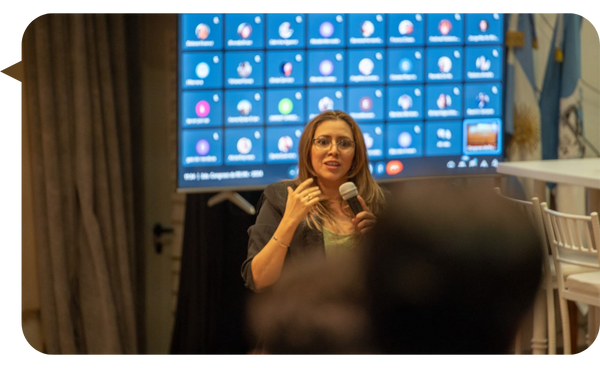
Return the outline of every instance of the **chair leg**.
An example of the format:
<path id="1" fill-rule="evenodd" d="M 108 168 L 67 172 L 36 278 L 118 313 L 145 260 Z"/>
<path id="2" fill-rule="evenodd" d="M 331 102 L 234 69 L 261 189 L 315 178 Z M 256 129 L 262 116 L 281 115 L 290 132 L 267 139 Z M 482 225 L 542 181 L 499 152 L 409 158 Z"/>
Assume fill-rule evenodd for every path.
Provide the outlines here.
<path id="1" fill-rule="evenodd" d="M 567 301 L 561 297 L 559 292 L 559 302 L 561 315 L 563 340 L 563 354 L 567 355 L 571 355 L 571 337 L 570 332 L 569 313 Z"/>
<path id="2" fill-rule="evenodd" d="M 588 314 L 588 327 L 587 340 L 586 342 L 588 347 L 593 343 L 597 337 L 599 332 L 600 322 L 600 307 L 590 305 L 590 308 Z"/>
<path id="3" fill-rule="evenodd" d="M 539 288 L 534 304 L 533 319 L 533 337 L 531 341 L 532 343 L 532 354 L 536 355 L 541 354 L 545 354 L 548 346 L 547 343 L 547 333 L 546 302 L 543 290 Z"/>
<path id="4" fill-rule="evenodd" d="M 514 352 L 516 355 L 520 355 L 522 351 L 522 347 L 521 349 L 522 343 L 522 326 L 517 332 L 516 336 L 515 337 L 515 341 Z"/>
<path id="5" fill-rule="evenodd" d="M 546 285 L 546 303 L 547 307 L 548 343 L 548 354 L 552 355 L 556 355 L 556 328 L 555 315 L 554 294 L 554 290 L 551 283 Z"/>
<path id="6" fill-rule="evenodd" d="M 577 305 L 572 301 L 568 301 L 569 319 L 570 325 L 571 347 L 572 354 L 578 354 L 578 335 L 579 330 L 578 323 L 578 314 L 577 316 L 578 310 Z"/>

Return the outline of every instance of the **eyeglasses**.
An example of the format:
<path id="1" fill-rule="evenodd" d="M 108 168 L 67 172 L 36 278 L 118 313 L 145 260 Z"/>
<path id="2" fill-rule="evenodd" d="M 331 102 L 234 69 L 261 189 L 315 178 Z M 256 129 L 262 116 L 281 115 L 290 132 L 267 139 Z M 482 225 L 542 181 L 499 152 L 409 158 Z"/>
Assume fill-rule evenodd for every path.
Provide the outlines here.
<path id="1" fill-rule="evenodd" d="M 355 141 L 343 139 L 335 142 L 335 144 L 338 150 L 345 153 L 354 150 L 356 143 Z M 317 138 L 312 140 L 314 146 L 322 151 L 326 151 L 330 149 L 334 143 L 331 139 L 327 138 Z"/>

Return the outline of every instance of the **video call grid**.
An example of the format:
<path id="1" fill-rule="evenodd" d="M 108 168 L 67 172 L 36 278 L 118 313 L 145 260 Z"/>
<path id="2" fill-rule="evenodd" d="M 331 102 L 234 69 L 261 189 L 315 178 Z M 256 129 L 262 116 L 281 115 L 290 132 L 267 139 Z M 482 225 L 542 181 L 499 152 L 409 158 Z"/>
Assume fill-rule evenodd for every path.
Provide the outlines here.
<path id="1" fill-rule="evenodd" d="M 357 88 L 368 87 L 382 90 L 383 111 L 389 111 L 388 102 L 385 100 L 391 88 L 404 87 L 408 85 L 405 83 L 389 83 L 388 78 L 384 78 L 383 83 L 375 84 L 365 84 L 360 87 L 350 84 L 345 74 L 343 84 L 339 86 L 315 87 L 308 85 L 305 78 L 304 83 L 299 86 L 284 86 L 280 87 L 274 86 L 261 86 L 258 89 L 263 91 L 262 103 L 263 115 L 262 121 L 257 125 L 251 127 L 252 123 L 239 128 L 232 127 L 225 122 L 225 114 L 226 104 L 222 102 L 222 107 L 223 111 L 220 126 L 226 128 L 220 130 L 222 135 L 227 135 L 228 130 L 259 128 L 263 131 L 277 125 L 285 126 L 290 125 L 276 122 L 269 122 L 267 118 L 267 98 L 265 97 L 268 91 L 273 92 L 287 90 L 294 88 L 304 92 L 304 98 L 310 90 L 314 91 L 325 88 L 334 88 L 342 90 L 345 98 L 349 93 Z M 411 125 L 420 126 L 434 124 L 439 125 L 444 123 L 444 119 L 448 121 L 448 127 L 452 126 L 453 130 L 457 130 L 457 122 L 452 120 L 459 119 L 463 121 L 468 118 L 473 118 L 473 116 L 467 116 L 465 111 L 460 112 L 459 116 L 442 117 L 437 119 L 428 119 L 425 112 L 426 108 L 423 108 L 421 115 L 418 119 L 412 120 L 410 119 L 406 120 L 390 119 L 388 115 L 365 121 L 359 118 L 357 120 L 361 126 L 367 127 L 371 125 L 382 125 L 386 133 L 391 129 L 397 129 L 403 125 L 407 127 Z M 462 51 L 460 55 L 465 55 L 466 50 L 477 46 L 465 46 L 465 27 L 462 27 L 462 32 L 460 36 L 462 39 L 461 44 L 449 46 L 445 44 L 435 45 L 422 45 L 416 46 L 413 44 L 406 45 L 392 44 L 387 43 L 388 39 L 387 31 L 389 27 L 384 27 L 384 45 L 374 45 L 368 48 L 362 45 L 361 50 L 367 50 L 375 48 L 382 48 L 385 76 L 389 70 L 388 59 L 385 54 L 388 50 L 400 50 L 408 48 L 421 48 L 424 50 L 440 49 L 450 47 L 458 48 Z M 501 89 L 501 84 L 502 74 L 493 80 L 489 80 L 474 82 L 465 82 L 464 74 L 457 83 L 451 84 L 461 86 L 461 97 L 465 96 L 464 91 L 470 86 L 475 86 L 483 84 L 497 83 Z M 444 83 L 431 81 L 427 81 L 427 78 L 423 78 L 423 82 L 407 84 L 412 87 L 420 87 L 425 94 L 426 86 L 443 86 Z M 310 50 L 320 50 L 320 48 L 312 47 L 306 42 L 304 48 L 295 48 L 285 49 L 285 51 L 292 52 L 296 52 L 303 51 L 305 58 Z M 398 155 L 388 155 L 388 143 L 384 141 L 383 155 L 373 155 L 369 152 L 370 158 L 391 158 L 398 157 Z M 415 142 L 419 147 L 417 156 L 422 156 L 427 153 L 423 151 L 424 139 L 429 139 L 431 133 L 421 135 L 421 142 Z M 349 63 L 348 52 L 356 50 L 357 48 L 350 46 L 347 41 L 342 51 L 344 52 L 343 58 L 344 62 Z M 305 108 L 303 114 L 302 125 L 310 120 L 310 116 L 309 108 L 305 102 Z M 259 51 L 272 52 L 268 47 L 267 32 L 263 32 L 264 38 L 263 43 L 264 47 L 259 49 Z M 501 101 L 493 114 L 484 117 L 486 118 L 495 118 L 501 116 Z M 223 74 L 222 88 L 216 89 L 222 92 L 234 90 L 234 88 L 225 88 L 225 72 Z M 342 109 L 352 113 L 352 106 L 350 106 L 350 101 L 346 97 L 345 104 Z M 226 56 L 233 52 L 225 48 L 225 40 L 219 50 Z M 502 40 L 497 43 L 486 43 L 485 47 L 496 46 L 502 50 Z M 182 122 L 179 127 L 185 130 L 196 129 L 209 129 L 200 127 L 186 127 Z M 426 30 L 426 23 L 429 15 L 423 16 L 423 30 Z M 223 19 L 223 29 L 226 29 L 227 14 Z M 432 156 L 440 153 L 434 153 L 435 150 L 426 149 Z M 305 67 L 304 75 L 307 76 L 308 63 L 304 63 Z M 308 24 L 307 15 L 304 13 L 304 25 Z M 182 54 L 199 52 L 182 50 Z M 348 18 L 344 18 L 346 28 L 349 24 Z M 345 30 L 346 38 L 349 38 L 349 33 L 347 27 Z M 198 89 L 186 89 L 182 88 L 182 92 L 196 90 Z M 399 156 L 411 157 L 411 154 L 400 154 Z M 393 16 L 392 14 L 384 14 L 386 19 Z M 265 139 L 263 142 L 263 150 L 268 143 Z M 344 69 L 348 71 L 350 65 L 346 64 Z M 463 110 L 467 108 L 462 100 Z M 266 62 L 262 62 L 263 67 L 266 68 Z M 462 64 L 463 74 L 466 69 Z M 463 64 L 467 58 L 462 57 Z M 450 154 L 460 154 L 460 152 L 453 152 Z M 263 75 L 266 75 L 265 71 L 263 68 Z M 426 65 L 426 59 L 422 63 Z M 466 15 L 462 14 L 463 20 Z M 267 16 L 263 14 L 264 20 Z M 238 91 L 244 90 L 235 88 Z M 422 100 L 426 100 L 425 95 Z M 427 40 L 423 43 L 427 44 Z M 423 56 L 425 59 L 425 51 Z M 307 39 L 306 34 L 304 39 Z"/>

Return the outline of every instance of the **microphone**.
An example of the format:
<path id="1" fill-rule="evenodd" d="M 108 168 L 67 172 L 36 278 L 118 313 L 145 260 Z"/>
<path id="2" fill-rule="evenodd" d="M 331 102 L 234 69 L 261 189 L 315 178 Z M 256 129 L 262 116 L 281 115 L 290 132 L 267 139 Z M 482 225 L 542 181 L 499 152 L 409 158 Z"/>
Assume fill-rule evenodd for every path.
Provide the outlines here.
<path id="1" fill-rule="evenodd" d="M 348 202 L 349 205 L 355 215 L 363 211 L 362 205 L 360 203 L 357 197 L 358 193 L 356 185 L 352 182 L 346 182 L 339 187 L 339 191 L 343 199 Z"/>

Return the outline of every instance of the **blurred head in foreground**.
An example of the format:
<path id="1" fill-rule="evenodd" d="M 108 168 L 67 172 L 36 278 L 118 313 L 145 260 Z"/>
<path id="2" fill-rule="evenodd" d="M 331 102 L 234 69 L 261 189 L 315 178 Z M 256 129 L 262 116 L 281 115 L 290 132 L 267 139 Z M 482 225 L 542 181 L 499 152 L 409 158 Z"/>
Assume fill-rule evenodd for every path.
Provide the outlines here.
<path id="1" fill-rule="evenodd" d="M 542 247 L 536 232 L 524 214 L 508 206 L 492 194 L 492 190 L 460 189 L 450 185 L 425 185 L 394 195 L 364 244 L 365 287 L 369 295 L 368 310 L 374 342 L 381 353 L 396 354 L 500 354 L 509 352 L 522 319 L 532 304 L 541 279 L 542 261 Z"/>
<path id="2" fill-rule="evenodd" d="M 259 341 L 259 352 L 270 354 L 359 354 L 372 352 L 368 332 L 368 321 L 362 275 L 359 275 L 355 254 L 348 253 L 338 253 L 333 257 L 326 260 L 321 257 L 308 257 L 301 262 L 296 263 L 270 290 L 264 293 L 253 295 L 249 305 L 249 320 L 251 332 Z"/>

